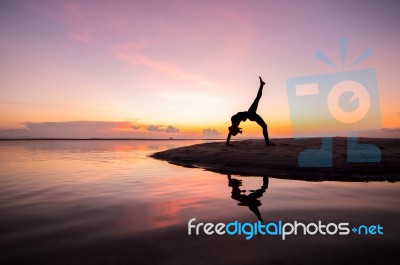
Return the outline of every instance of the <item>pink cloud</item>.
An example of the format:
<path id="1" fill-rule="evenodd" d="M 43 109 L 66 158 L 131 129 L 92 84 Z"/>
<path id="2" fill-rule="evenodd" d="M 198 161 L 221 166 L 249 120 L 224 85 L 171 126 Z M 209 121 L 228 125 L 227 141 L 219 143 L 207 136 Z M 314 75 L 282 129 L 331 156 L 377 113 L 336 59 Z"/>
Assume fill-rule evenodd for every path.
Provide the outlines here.
<path id="1" fill-rule="evenodd" d="M 149 125 L 148 127 L 147 125 L 147 130 L 151 132 L 158 132 L 175 133 L 179 133 L 179 129 L 176 128 L 170 125 L 166 127 L 167 126 L 159 125 Z"/>
<path id="2" fill-rule="evenodd" d="M 157 72 L 166 74 L 174 76 L 180 78 L 195 78 L 195 76 L 191 74 L 185 72 L 180 69 L 176 64 L 164 62 L 160 60 L 152 59 L 150 56 L 143 54 L 142 48 L 149 46 L 144 42 L 140 42 L 138 43 L 128 43 L 119 45 L 114 49 L 116 54 L 116 58 L 129 64 L 133 69 L 137 69 L 139 66 L 143 66 L 149 69 Z"/>
<path id="3" fill-rule="evenodd" d="M 204 129 L 202 130 L 204 138 L 205 137 L 218 137 L 222 134 L 221 133 L 214 129 L 208 128 L 209 129 Z"/>
<path id="4" fill-rule="evenodd" d="M 87 43 L 89 43 L 93 41 L 92 37 L 88 31 L 84 32 L 69 32 L 68 35 L 72 39 L 78 42 Z"/>
<path id="5" fill-rule="evenodd" d="M 170 125 L 146 125 L 136 124 L 132 122 L 92 121 L 72 121 L 68 122 L 26 122 L 22 128 L 15 129 L 0 129 L 0 139 L 21 138 L 103 138 L 169 138 L 171 133 L 178 134 L 182 138 L 194 136 L 180 132 L 179 129 Z"/>
<path id="6" fill-rule="evenodd" d="M 90 43 L 93 39 L 91 32 L 94 27 L 93 22 L 93 18 L 91 15 L 92 9 L 87 5 L 80 1 L 44 0 L 39 1 L 22 1 L 19 3 L 32 11 L 55 22 L 56 23 L 62 25 L 65 29 L 66 36 L 75 41 L 83 43 Z"/>
<path id="7" fill-rule="evenodd" d="M 22 1 L 21 4 L 38 14 L 48 18 L 61 25 L 65 28 L 65 34 L 72 40 L 83 43 L 88 43 L 106 38 L 114 41 L 114 52 L 117 51 L 117 59 L 127 62 L 132 66 L 144 66 L 150 69 L 180 78 L 193 78 L 194 73 L 210 70 L 213 72 L 217 69 L 230 69 L 241 61 L 251 48 L 255 36 L 252 15 L 246 5 L 229 1 L 229 3 L 219 2 L 208 4 L 192 2 L 177 2 L 148 4 L 134 1 L 108 2 L 84 1 L 40 0 L 42 1 Z M 138 47 L 134 45 L 131 43 L 139 43 Z M 145 47 L 139 47 L 144 43 Z"/>

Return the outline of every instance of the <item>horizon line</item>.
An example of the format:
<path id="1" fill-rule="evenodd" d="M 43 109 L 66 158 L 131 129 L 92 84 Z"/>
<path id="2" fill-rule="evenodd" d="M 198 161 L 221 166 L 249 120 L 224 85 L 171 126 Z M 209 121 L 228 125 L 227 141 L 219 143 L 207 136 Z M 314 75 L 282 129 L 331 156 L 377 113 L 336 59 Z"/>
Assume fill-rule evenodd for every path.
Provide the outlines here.
<path id="1" fill-rule="evenodd" d="M 48 141 L 54 140 L 53 141 L 57 140 L 62 141 L 85 141 L 83 140 L 92 141 L 100 140 L 111 141 L 141 141 L 145 140 L 156 141 L 178 141 L 201 140 L 214 140 L 218 141 L 227 140 L 224 138 L 67 138 L 63 137 L 61 138 L 57 137 L 51 138 L 53 137 L 44 137 L 42 138 L 0 138 L 0 142 L 9 141 L 42 141 L 50 140 Z M 295 137 L 285 137 L 269 138 L 272 139 L 300 139 L 321 138 L 325 138 L 328 136 L 313 136 Z M 243 139 L 232 139 L 233 141 L 248 140 L 264 140 L 260 137 L 250 137 Z M 369 139 L 367 138 L 388 139 L 400 139 L 397 137 L 393 138 L 385 137 L 355 137 L 361 139 L 362 138 Z M 346 136 L 333 136 L 332 138 L 349 138 Z"/>
<path id="2" fill-rule="evenodd" d="M 223 138 L 69 138 L 61 137 L 63 138 L 54 137 L 56 138 L 49 137 L 45 137 L 43 138 L 0 138 L 0 141 L 29 141 L 50 140 L 167 140 L 218 140 L 226 140 Z"/>

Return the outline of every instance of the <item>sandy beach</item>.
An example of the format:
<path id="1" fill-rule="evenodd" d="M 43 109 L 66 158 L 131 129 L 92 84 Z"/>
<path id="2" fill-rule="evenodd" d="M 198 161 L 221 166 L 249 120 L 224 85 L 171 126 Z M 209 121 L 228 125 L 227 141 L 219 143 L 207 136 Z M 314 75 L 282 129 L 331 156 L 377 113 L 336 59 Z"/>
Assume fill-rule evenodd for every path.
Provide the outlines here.
<path id="1" fill-rule="evenodd" d="M 275 146 L 265 146 L 263 140 L 246 140 L 233 142 L 231 146 L 226 146 L 224 141 L 207 143 L 178 148 L 156 153 L 151 157 L 167 161 L 172 164 L 188 167 L 196 167 L 224 174 L 232 174 L 246 176 L 264 176 L 315 181 L 330 180 L 353 181 L 396 181 L 400 180 L 400 166 L 399 162 L 400 156 L 400 139 L 364 138 L 358 138 L 358 144 L 368 144 L 376 146 L 381 151 L 381 162 L 347 162 L 347 138 L 335 137 L 332 141 L 332 167 L 300 167 L 298 161 L 298 155 L 306 149 L 321 148 L 321 138 L 295 139 L 274 139 Z"/>

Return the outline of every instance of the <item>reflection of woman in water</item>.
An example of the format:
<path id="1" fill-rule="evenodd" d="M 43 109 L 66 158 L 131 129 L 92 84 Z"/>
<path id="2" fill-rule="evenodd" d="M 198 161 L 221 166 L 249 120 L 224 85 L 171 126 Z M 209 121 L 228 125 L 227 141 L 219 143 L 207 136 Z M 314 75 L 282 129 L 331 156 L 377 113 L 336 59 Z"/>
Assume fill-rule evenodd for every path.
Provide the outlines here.
<path id="1" fill-rule="evenodd" d="M 232 189 L 232 194 L 231 198 L 236 200 L 239 201 L 238 205 L 241 206 L 248 206 L 251 211 L 256 215 L 259 221 L 264 222 L 259 211 L 258 206 L 262 205 L 259 199 L 260 198 L 261 198 L 268 187 L 268 177 L 263 177 L 263 184 L 261 188 L 254 191 L 248 195 L 244 194 L 241 193 L 246 191 L 240 189 L 239 187 L 242 185 L 242 181 L 237 179 L 231 178 L 230 174 L 229 176 L 228 174 L 228 185 L 233 188 Z"/>
<path id="2" fill-rule="evenodd" d="M 263 87 L 265 84 L 261 77 L 259 77 L 260 81 L 260 85 L 257 96 L 254 101 L 250 107 L 248 111 L 240 112 L 239 112 L 231 117 L 231 119 L 232 125 L 227 129 L 229 129 L 229 133 L 227 138 L 226 145 L 229 145 L 230 139 L 232 135 L 235 136 L 239 133 L 243 133 L 242 132 L 241 128 L 239 128 L 241 121 L 245 122 L 248 118 L 250 121 L 254 121 L 256 122 L 261 126 L 263 130 L 263 134 L 265 139 L 266 145 L 275 145 L 269 141 L 267 126 L 263 119 L 256 113 L 259 101 L 261 99 Z"/>

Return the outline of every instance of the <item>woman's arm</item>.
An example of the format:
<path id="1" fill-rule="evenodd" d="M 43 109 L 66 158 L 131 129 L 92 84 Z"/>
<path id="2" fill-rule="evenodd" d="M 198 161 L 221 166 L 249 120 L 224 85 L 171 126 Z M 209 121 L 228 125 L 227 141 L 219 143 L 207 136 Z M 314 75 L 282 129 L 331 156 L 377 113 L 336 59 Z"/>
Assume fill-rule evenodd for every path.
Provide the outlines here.
<path id="1" fill-rule="evenodd" d="M 227 146 L 229 146 L 229 144 L 231 137 L 231 133 L 229 132 L 226 143 Z"/>

